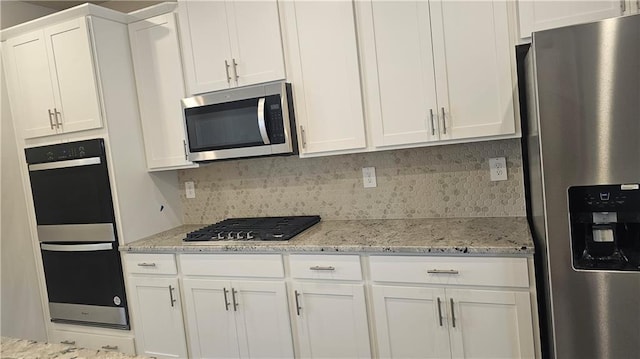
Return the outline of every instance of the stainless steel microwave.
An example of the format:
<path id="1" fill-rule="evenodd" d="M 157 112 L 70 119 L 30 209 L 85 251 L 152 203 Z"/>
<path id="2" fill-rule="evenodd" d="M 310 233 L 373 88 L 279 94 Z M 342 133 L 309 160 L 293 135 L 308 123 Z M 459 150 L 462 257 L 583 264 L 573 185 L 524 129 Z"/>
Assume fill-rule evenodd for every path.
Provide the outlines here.
<path id="1" fill-rule="evenodd" d="M 188 157 L 191 161 L 200 162 L 224 159 L 241 158 L 261 156 L 298 154 L 291 89 L 291 84 L 283 82 L 271 83 L 209 93 L 183 99 L 182 104 L 187 133 Z"/>

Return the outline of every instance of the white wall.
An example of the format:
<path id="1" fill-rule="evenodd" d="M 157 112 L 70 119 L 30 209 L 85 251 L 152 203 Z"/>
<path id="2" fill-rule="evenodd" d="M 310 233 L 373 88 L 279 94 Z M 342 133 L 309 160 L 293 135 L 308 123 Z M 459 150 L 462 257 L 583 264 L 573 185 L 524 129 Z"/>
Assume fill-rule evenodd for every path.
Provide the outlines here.
<path id="1" fill-rule="evenodd" d="M 0 300 L 0 332 L 2 336 L 21 338 L 43 341 L 47 338 L 31 238 L 27 216 L 27 209 L 18 160 L 18 150 L 14 136 L 14 132 L 4 76 L 0 76 L 1 87 L 0 118 Z"/>
<path id="2" fill-rule="evenodd" d="M 56 12 L 55 10 L 45 7 L 13 0 L 0 0 L 0 29 L 6 28 L 28 21 L 50 14 Z"/>

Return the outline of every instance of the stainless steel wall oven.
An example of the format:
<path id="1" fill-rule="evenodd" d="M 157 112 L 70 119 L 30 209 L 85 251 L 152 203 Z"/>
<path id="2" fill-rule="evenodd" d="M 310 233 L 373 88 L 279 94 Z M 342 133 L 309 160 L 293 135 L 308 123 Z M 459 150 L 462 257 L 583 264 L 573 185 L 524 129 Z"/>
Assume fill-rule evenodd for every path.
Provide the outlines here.
<path id="1" fill-rule="evenodd" d="M 28 166 L 45 277 L 51 318 L 52 322 L 60 322 L 129 329 L 127 306 L 121 261 L 118 249 L 118 239 L 104 143 L 102 139 L 89 140 L 25 149 Z"/>

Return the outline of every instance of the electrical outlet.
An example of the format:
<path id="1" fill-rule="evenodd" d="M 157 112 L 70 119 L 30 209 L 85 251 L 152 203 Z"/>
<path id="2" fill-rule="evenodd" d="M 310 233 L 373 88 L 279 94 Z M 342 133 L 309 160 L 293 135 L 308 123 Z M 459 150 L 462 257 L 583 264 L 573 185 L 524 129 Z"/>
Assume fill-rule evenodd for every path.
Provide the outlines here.
<path id="1" fill-rule="evenodd" d="M 365 188 L 370 188 L 377 187 L 376 176 L 375 171 L 375 167 L 364 167 L 363 169 L 362 167 L 363 179 L 363 184 Z"/>
<path id="2" fill-rule="evenodd" d="M 496 158 L 489 158 L 490 175 L 491 181 L 502 181 L 507 180 L 507 176 L 506 157 L 500 157 Z"/>
<path id="3" fill-rule="evenodd" d="M 185 181 L 185 186 L 186 198 L 195 198 L 195 193 L 194 182 L 192 181 L 187 181 L 186 183 Z"/>

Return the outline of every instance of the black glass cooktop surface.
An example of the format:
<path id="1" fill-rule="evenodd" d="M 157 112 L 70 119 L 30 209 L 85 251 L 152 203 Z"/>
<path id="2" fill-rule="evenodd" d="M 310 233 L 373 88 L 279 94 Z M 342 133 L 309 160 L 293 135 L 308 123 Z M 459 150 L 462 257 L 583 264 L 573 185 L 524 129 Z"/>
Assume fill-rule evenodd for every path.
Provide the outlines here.
<path id="1" fill-rule="evenodd" d="M 283 241 L 288 240 L 319 222 L 321 216 L 288 216 L 286 217 L 267 217 L 245 218 L 231 218 L 189 233 L 182 241 L 211 241 L 234 240 L 272 240 Z"/>

